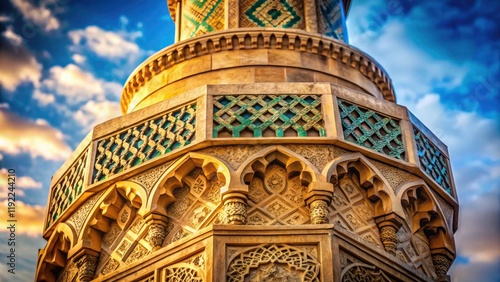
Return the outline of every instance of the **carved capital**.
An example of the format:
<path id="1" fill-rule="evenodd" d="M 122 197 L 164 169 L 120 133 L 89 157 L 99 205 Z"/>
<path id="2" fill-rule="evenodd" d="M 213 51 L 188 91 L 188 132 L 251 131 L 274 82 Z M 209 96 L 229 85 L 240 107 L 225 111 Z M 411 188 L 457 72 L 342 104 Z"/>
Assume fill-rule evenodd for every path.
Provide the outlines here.
<path id="1" fill-rule="evenodd" d="M 437 254 L 432 254 L 432 259 L 434 266 L 436 275 L 438 276 L 438 280 L 441 281 L 446 281 L 446 275 L 451 265 L 452 261 L 452 260 L 449 256 L 439 253 L 435 253 Z"/>
<path id="2" fill-rule="evenodd" d="M 166 227 L 161 224 L 154 223 L 150 225 L 147 236 L 146 235 L 146 240 L 152 247 L 153 245 L 153 250 L 157 250 L 161 247 L 166 236 Z"/>
<path id="3" fill-rule="evenodd" d="M 310 203 L 310 211 L 311 223 L 314 224 L 325 224 L 329 223 L 328 214 L 328 205 L 326 201 L 322 200 L 316 200 Z"/>
<path id="4" fill-rule="evenodd" d="M 392 225 L 387 225 L 380 227 L 379 232 L 380 230 L 380 238 L 384 246 L 385 250 L 393 255 L 396 255 L 397 246 L 399 242 L 397 235 L 397 229 Z"/>
<path id="5" fill-rule="evenodd" d="M 78 267 L 78 277 L 79 281 L 88 281 L 92 280 L 95 275 L 95 271 L 97 266 L 98 258 L 99 257 L 95 256 L 89 254 L 85 254 L 79 258 L 76 262 L 76 266 Z"/>
<path id="6" fill-rule="evenodd" d="M 229 224 L 238 225 L 242 225 L 246 224 L 247 214 L 247 209 L 246 204 L 244 200 L 239 198 L 227 199 L 229 200 L 224 201 L 224 223 Z"/>

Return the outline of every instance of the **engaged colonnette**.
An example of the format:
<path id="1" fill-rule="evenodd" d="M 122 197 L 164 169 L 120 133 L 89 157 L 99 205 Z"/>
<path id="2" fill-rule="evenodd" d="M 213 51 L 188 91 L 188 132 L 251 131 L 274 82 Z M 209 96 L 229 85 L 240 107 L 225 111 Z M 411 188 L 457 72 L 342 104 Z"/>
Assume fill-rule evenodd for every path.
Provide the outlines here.
<path id="1" fill-rule="evenodd" d="M 36 281 L 448 281 L 447 272 L 455 257 L 454 233 L 457 228 L 458 203 L 446 146 L 403 106 L 397 105 L 390 77 L 371 57 L 349 44 L 345 23 L 350 4 L 349 0 L 168 0 L 168 8 L 176 23 L 176 43 L 152 55 L 133 72 L 125 83 L 121 100 L 122 116 L 96 126 L 52 178 L 43 235 L 48 243 L 39 253 Z"/>

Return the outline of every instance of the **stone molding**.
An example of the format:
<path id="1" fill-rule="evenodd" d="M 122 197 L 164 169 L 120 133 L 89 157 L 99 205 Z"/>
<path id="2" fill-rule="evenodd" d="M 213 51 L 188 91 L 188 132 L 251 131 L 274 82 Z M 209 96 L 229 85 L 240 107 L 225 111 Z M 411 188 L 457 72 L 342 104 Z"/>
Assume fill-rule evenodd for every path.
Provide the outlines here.
<path id="1" fill-rule="evenodd" d="M 370 80 L 382 94 L 385 100 L 395 102 L 395 95 L 391 80 L 386 72 L 373 58 L 354 47 L 337 40 L 317 34 L 312 34 L 304 31 L 268 28 L 264 30 L 260 29 L 245 28 L 214 32 L 177 43 L 162 50 L 153 55 L 140 65 L 128 78 L 122 91 L 121 108 L 123 113 L 130 112 L 129 106 L 136 93 L 154 77 L 176 65 L 182 62 L 207 55 L 226 51 L 239 50 L 266 50 L 270 49 L 294 51 L 304 53 L 315 54 L 325 58 L 330 58 L 359 72 L 363 76 Z M 151 89 L 147 92 L 151 93 L 155 90 Z"/>

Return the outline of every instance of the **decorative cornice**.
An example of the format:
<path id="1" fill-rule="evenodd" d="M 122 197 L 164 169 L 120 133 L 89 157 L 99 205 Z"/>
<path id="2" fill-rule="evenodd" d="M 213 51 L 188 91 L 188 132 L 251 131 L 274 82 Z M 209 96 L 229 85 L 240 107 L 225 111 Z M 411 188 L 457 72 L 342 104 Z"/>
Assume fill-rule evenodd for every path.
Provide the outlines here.
<path id="1" fill-rule="evenodd" d="M 121 104 L 122 113 L 127 113 L 130 102 L 139 89 L 157 75 L 182 62 L 205 55 L 226 51 L 237 50 L 268 49 L 287 50 L 309 53 L 331 58 L 358 71 L 374 83 L 383 95 L 385 100 L 395 102 L 395 95 L 391 80 L 385 71 L 373 58 L 354 47 L 329 37 L 298 30 L 268 28 L 262 29 L 247 28 L 243 29 L 224 30 L 195 37 L 170 46 L 154 54 L 134 70 L 127 80 L 122 93 Z"/>

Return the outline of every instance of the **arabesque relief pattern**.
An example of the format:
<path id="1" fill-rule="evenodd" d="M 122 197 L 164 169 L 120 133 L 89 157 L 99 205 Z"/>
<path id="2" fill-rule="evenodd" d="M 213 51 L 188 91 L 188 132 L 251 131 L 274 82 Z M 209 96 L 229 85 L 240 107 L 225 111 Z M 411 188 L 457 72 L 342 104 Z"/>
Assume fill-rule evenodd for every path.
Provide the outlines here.
<path id="1" fill-rule="evenodd" d="M 377 227 L 375 220 L 375 203 L 367 197 L 368 186 L 360 186 L 360 167 L 353 166 L 335 179 L 331 202 L 324 200 L 316 200 L 306 206 L 305 200 L 309 183 L 299 170 L 287 169 L 281 161 L 287 162 L 284 153 L 271 153 L 266 156 L 272 156 L 266 166 L 255 170 L 248 184 L 248 199 L 240 213 L 246 213 L 245 221 L 238 224 L 259 225 L 294 225 L 331 223 L 339 225 L 377 249 L 387 251 L 402 262 L 433 279 L 437 277 L 436 272 L 446 273 L 450 260 L 431 253 L 429 240 L 422 227 L 414 234 L 411 230 L 415 213 L 422 201 L 431 199 L 420 192 L 406 192 L 412 197 L 405 205 L 405 221 L 400 228 L 387 225 Z M 102 232 L 101 253 L 98 258 L 92 258 L 96 275 L 106 275 L 116 270 L 123 269 L 158 249 L 167 246 L 184 238 L 211 224 L 231 224 L 227 219 L 228 211 L 224 208 L 220 189 L 225 183 L 215 175 L 207 177 L 201 167 L 195 167 L 180 178 L 182 185 L 173 191 L 173 202 L 166 207 L 167 216 L 164 224 L 152 224 L 137 214 L 138 206 L 133 194 L 122 192 L 107 193 L 106 206 L 101 205 L 108 227 L 91 221 L 92 226 Z M 228 269 L 227 276 L 228 281 L 238 281 L 244 277 L 248 281 L 261 281 L 286 277 L 302 281 L 319 281 L 319 266 L 318 255 L 313 246 L 277 245 L 261 245 L 260 247 L 236 246 L 227 248 Z M 165 281 L 205 281 L 205 254 L 198 254 L 163 269 Z M 286 145 L 290 152 L 302 153 L 315 166 L 323 168 L 332 160 L 340 158 L 352 159 L 347 151 L 331 146 L 320 146 Z M 398 281 L 388 276 L 381 270 L 366 264 L 365 260 L 351 260 L 351 268 L 345 271 L 341 281 L 357 281 L 361 279 L 373 279 L 377 281 Z M 225 156 L 236 168 L 255 155 L 262 156 L 258 150 L 266 146 L 237 145 L 242 154 L 237 156 Z M 154 183 L 158 183 L 159 178 L 171 165 L 172 161 L 153 168 Z M 81 209 L 87 213 L 103 195 L 104 190 L 90 199 Z M 82 225 L 86 217 L 80 212 L 82 219 L 71 217 L 68 221 L 80 230 L 88 230 Z M 70 264 L 60 273 L 59 280 L 74 275 L 74 267 Z M 216 155 L 214 147 L 203 150 Z M 90 264 L 85 275 L 90 276 Z M 313 152 L 312 147 L 319 149 Z"/>
<path id="2" fill-rule="evenodd" d="M 264 245 L 248 248 L 233 255 L 229 258 L 227 272 L 227 282 L 250 281 L 254 282 L 261 281 L 284 281 L 284 279 L 291 278 L 291 281 L 319 282 L 320 262 L 299 246 L 293 246 L 283 244 L 271 245 Z"/>
<path id="3" fill-rule="evenodd" d="M 309 212 L 304 201 L 304 197 L 307 187 L 302 184 L 298 176 L 288 177 L 285 169 L 280 163 L 272 163 L 265 169 L 265 175 L 261 176 L 255 176 L 251 181 L 249 185 L 249 194 L 247 224 L 252 225 L 287 225 L 308 224 L 310 221 Z"/>
<path id="4" fill-rule="evenodd" d="M 359 180 L 354 172 L 343 176 L 335 187 L 333 198 L 330 205 L 329 219 L 330 223 L 338 224 L 343 228 L 358 235 L 367 242 L 377 247 L 381 248 L 382 244 L 380 239 L 379 230 L 374 220 L 374 208 L 359 184 Z"/>
<path id="5" fill-rule="evenodd" d="M 221 222 L 221 215 L 223 211 L 221 199 L 220 190 L 224 183 L 215 176 L 209 179 L 204 174 L 201 168 L 194 168 L 184 179 L 184 186 L 175 190 L 173 195 L 176 201 L 167 207 L 167 216 L 166 237 L 163 243 L 164 246 L 177 241 L 210 224 Z"/>

